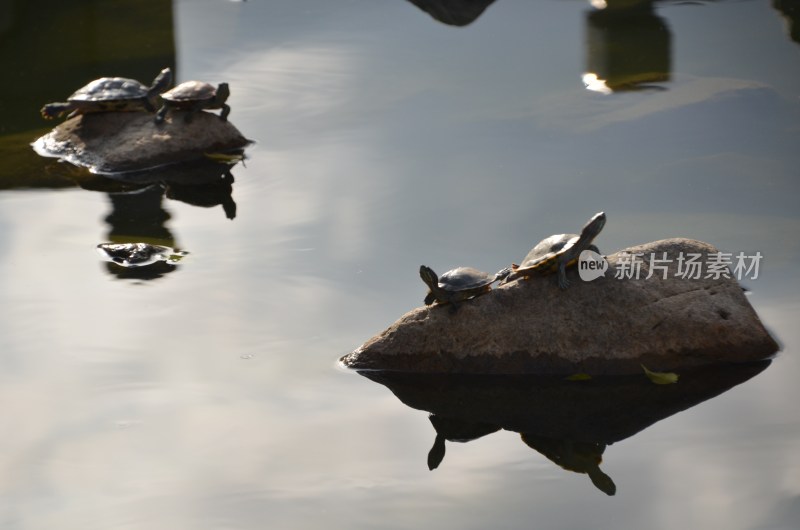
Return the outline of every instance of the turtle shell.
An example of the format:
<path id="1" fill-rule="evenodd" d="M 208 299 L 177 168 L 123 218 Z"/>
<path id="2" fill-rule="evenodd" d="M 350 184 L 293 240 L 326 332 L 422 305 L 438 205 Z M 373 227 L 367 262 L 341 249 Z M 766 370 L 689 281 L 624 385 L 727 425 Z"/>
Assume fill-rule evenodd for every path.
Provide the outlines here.
<path id="1" fill-rule="evenodd" d="M 580 236 L 576 234 L 558 234 L 546 238 L 541 241 L 526 255 L 518 269 L 522 269 L 533 271 L 547 272 L 556 269 L 558 264 L 558 257 L 565 253 L 578 242 Z"/>
<path id="2" fill-rule="evenodd" d="M 215 97 L 217 91 L 215 87 L 209 83 L 198 81 L 188 81 L 178 85 L 172 89 L 160 95 L 164 100 L 177 103 L 184 102 L 204 101 Z"/>
<path id="3" fill-rule="evenodd" d="M 74 93 L 69 97 L 69 101 L 74 102 L 99 102 L 110 101 L 131 100 L 143 98 L 147 97 L 149 89 L 136 80 L 117 77 L 110 78 L 104 77 L 91 82 Z"/>
<path id="4" fill-rule="evenodd" d="M 488 286 L 496 280 L 496 276 L 470 267 L 458 267 L 443 274 L 439 279 L 439 287 L 445 290 L 453 292 L 465 291 L 482 288 Z"/>

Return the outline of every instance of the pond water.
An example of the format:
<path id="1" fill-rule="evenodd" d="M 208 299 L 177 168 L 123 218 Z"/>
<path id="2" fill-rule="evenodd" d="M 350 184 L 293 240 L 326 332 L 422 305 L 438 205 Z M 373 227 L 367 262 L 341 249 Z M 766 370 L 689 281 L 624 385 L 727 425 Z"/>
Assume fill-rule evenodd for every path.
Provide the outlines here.
<path id="1" fill-rule="evenodd" d="M 800 231 L 800 15 L 795 1 L 661 2 L 636 12 L 594 9 L 582 1 L 250 0 L 47 1 L 0 0 L 0 53 L 4 68 L 0 107 L 0 525 L 3 529 L 353 528 L 654 528 L 790 529 L 800 520 L 800 362 L 798 358 Z M 421 303 L 426 291 L 416 272 L 422 262 L 440 271 L 462 264 L 494 271 L 524 256 L 533 243 L 550 234 L 575 231 L 601 209 L 609 220 L 597 243 L 605 253 L 660 238 L 683 236 L 707 241 L 727 252 L 763 255 L 758 277 L 744 280 L 750 301 L 783 348 L 772 364 L 730 390 L 604 445 L 553 443 L 491 424 L 435 441 L 443 420 L 402 402 L 388 387 L 339 367 L 336 360 Z M 231 173 L 235 181 L 198 197 L 162 187 L 124 186 L 37 156 L 28 145 L 52 126 L 37 115 L 42 103 L 60 100 L 95 76 L 118 75 L 149 81 L 164 66 L 173 66 L 178 79 L 231 83 L 231 120 L 254 143 Z M 176 263 L 138 275 L 102 260 L 94 248 L 102 242 L 149 241 L 189 252 Z M 602 471 L 614 485 L 614 496 L 588 473 L 602 452 Z M 633 402 L 599 423 L 622 421 L 636 408 Z M 447 450 L 429 471 L 429 451 Z"/>

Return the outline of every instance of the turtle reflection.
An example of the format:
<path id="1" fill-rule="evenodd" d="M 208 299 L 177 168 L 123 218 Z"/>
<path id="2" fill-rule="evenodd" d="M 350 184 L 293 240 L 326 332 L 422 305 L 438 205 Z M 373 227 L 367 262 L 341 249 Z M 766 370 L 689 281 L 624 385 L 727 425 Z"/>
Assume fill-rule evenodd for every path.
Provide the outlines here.
<path id="1" fill-rule="evenodd" d="M 543 437 L 532 434 L 522 433 L 521 438 L 524 443 L 564 469 L 570 471 L 587 474 L 594 485 L 600 490 L 610 496 L 616 494 L 616 486 L 611 477 L 602 471 L 599 466 L 602 461 L 602 455 L 607 445 L 599 442 L 577 442 L 570 440 L 560 440 Z"/>
<path id="2" fill-rule="evenodd" d="M 237 206 L 232 197 L 234 178 L 231 171 L 234 163 L 205 160 L 166 167 L 158 171 L 150 171 L 119 176 L 104 176 L 96 175 L 80 180 L 79 184 L 86 189 L 105 192 L 109 197 L 112 209 L 105 219 L 109 228 L 106 238 L 107 242 L 98 245 L 97 250 L 106 262 L 107 271 L 118 278 L 144 280 L 156 279 L 176 270 L 176 265 L 187 252 L 178 249 L 176 237 L 168 226 L 170 215 L 164 205 L 164 197 L 195 206 L 209 208 L 221 206 L 226 218 L 235 219 Z M 234 161 L 239 161 L 242 157 L 230 157 Z"/>
<path id="3" fill-rule="evenodd" d="M 429 419 L 436 432 L 436 437 L 433 446 L 429 452 L 428 457 L 428 466 L 430 470 L 436 469 L 441 463 L 444 458 L 446 450 L 446 441 L 466 443 L 495 432 L 501 429 L 499 426 L 487 423 L 465 421 L 457 418 L 450 418 L 434 414 L 430 414 Z"/>
<path id="4" fill-rule="evenodd" d="M 714 365 L 682 372 L 679 383 L 672 385 L 655 385 L 644 375 L 606 377 L 575 381 L 549 376 L 491 376 L 401 373 L 397 372 L 364 371 L 359 374 L 387 387 L 407 406 L 430 413 L 429 419 L 437 435 L 427 457 L 428 468 L 432 470 L 441 466 L 445 457 L 447 442 L 469 442 L 502 429 L 519 433 L 523 442 L 565 470 L 587 475 L 593 485 L 607 495 L 615 495 L 617 487 L 613 479 L 600 468 L 607 446 L 630 437 L 661 420 L 717 396 L 757 375 L 769 366 L 770 360 L 755 363 Z"/>

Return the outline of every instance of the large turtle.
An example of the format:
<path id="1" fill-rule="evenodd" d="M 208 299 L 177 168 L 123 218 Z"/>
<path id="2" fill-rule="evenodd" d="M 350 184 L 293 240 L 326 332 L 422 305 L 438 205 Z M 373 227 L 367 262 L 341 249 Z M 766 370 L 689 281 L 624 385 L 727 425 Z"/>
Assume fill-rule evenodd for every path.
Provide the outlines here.
<path id="1" fill-rule="evenodd" d="M 157 76 L 150 87 L 146 87 L 138 81 L 132 79 L 117 77 L 105 77 L 94 80 L 71 95 L 66 102 L 57 102 L 44 105 L 40 112 L 45 119 L 53 119 L 69 112 L 69 117 L 84 113 L 118 111 L 142 111 L 155 112 L 154 104 L 156 96 L 170 87 L 172 80 L 172 71 L 168 68 L 164 68 Z"/>
<path id="2" fill-rule="evenodd" d="M 605 212 L 601 212 L 594 215 L 583 228 L 580 235 L 574 234 L 563 234 L 553 235 L 540 241 L 525 257 L 519 266 L 512 265 L 513 271 L 504 278 L 503 284 L 522 277 L 547 274 L 557 271 L 558 275 L 558 286 L 562 289 L 568 288 L 570 283 L 566 277 L 566 268 L 574 264 L 583 250 L 592 250 L 599 253 L 598 248 L 591 243 L 604 227 L 606 220 Z"/>
<path id="3" fill-rule="evenodd" d="M 419 272 L 421 278 L 428 286 L 430 290 L 424 300 L 426 306 L 434 303 L 451 305 L 450 312 L 454 313 L 458 308 L 459 302 L 489 292 L 491 284 L 502 279 L 512 271 L 506 268 L 493 275 L 470 267 L 459 267 L 446 272 L 440 277 L 429 267 L 422 265 Z"/>
<path id="4" fill-rule="evenodd" d="M 198 81 L 187 81 L 160 95 L 164 103 L 156 115 L 155 123 L 162 123 L 169 109 L 188 111 L 184 118 L 187 123 L 191 121 L 193 114 L 203 109 L 222 109 L 220 117 L 223 121 L 227 121 L 227 117 L 230 112 L 230 108 L 225 102 L 231 93 L 227 83 L 220 83 L 216 88 L 209 83 Z"/>

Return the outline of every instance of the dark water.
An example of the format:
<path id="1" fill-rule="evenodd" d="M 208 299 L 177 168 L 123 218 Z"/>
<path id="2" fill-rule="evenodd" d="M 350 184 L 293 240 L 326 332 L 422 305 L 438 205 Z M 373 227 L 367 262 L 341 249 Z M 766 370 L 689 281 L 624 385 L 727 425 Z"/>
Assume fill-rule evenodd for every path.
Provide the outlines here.
<path id="1" fill-rule="evenodd" d="M 421 2 L 394 1 L 132 1 L 34 2 L 0 0 L 0 249 L 0 527 L 5 528 L 344 528 L 670 528 L 793 529 L 800 520 L 799 301 L 800 223 L 800 51 L 797 1 L 665 2 L 636 14 L 598 15 L 580 1 Z M 753 306 L 784 348 L 772 364 L 744 374 L 689 374 L 674 399 L 622 382 L 612 402 L 593 395 L 564 395 L 546 385 L 381 380 L 388 387 L 337 367 L 336 360 L 422 302 L 425 290 L 416 273 L 421 262 L 441 271 L 462 264 L 493 271 L 524 256 L 533 243 L 552 233 L 576 231 L 590 215 L 602 209 L 610 219 L 597 243 L 606 252 L 665 237 L 684 236 L 711 242 L 723 251 L 763 254 L 759 278 L 746 281 Z M 163 66 L 173 66 L 179 78 L 231 83 L 231 120 L 256 143 L 232 173 L 235 184 L 193 195 L 179 188 L 124 186 L 37 157 L 27 145 L 50 127 L 37 110 L 101 74 L 134 77 L 148 82 Z M 101 261 L 94 248 L 99 242 L 152 241 L 190 252 L 179 262 L 142 278 Z M 607 82 L 587 91 L 582 80 L 587 72 Z M 597 403 L 613 403 L 612 411 L 591 409 Z M 439 466 L 428 469 L 430 449 Z"/>

